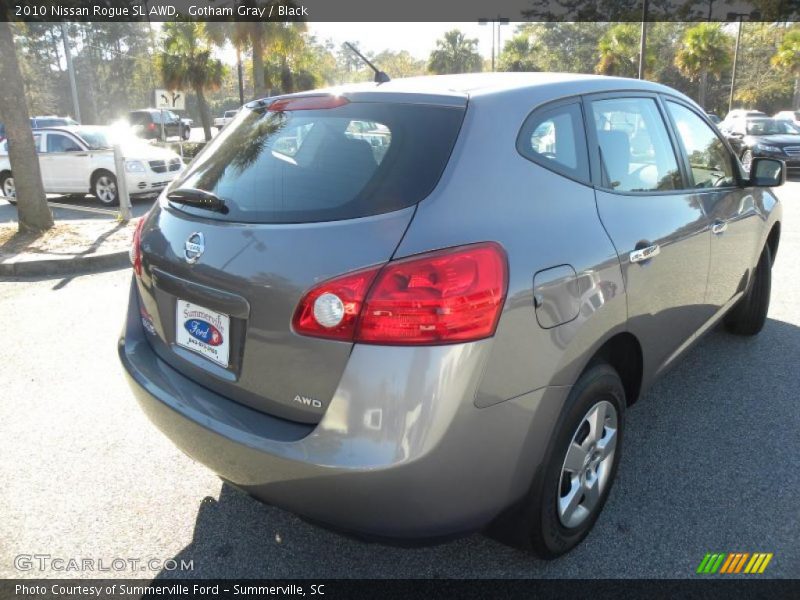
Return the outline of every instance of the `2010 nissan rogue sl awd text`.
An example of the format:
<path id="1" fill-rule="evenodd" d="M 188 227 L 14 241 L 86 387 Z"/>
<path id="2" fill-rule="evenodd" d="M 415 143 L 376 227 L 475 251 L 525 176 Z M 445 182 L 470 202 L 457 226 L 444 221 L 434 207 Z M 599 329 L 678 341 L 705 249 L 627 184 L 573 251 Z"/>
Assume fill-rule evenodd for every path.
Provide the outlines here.
<path id="1" fill-rule="evenodd" d="M 783 162 L 756 158 L 748 175 L 699 105 L 668 87 L 643 81 L 571 74 L 513 73 L 428 77 L 355 85 L 252 102 L 201 152 L 138 224 L 131 253 L 134 273 L 119 354 L 132 388 L 147 415 L 180 448 L 230 482 L 266 502 L 346 531 L 384 538 L 437 538 L 490 527 L 544 557 L 560 556 L 581 541 L 599 516 L 619 464 L 625 411 L 702 334 L 722 320 L 731 332 L 752 336 L 761 330 L 768 310 L 771 268 L 780 236 L 781 206 L 769 188 L 786 179 Z"/>

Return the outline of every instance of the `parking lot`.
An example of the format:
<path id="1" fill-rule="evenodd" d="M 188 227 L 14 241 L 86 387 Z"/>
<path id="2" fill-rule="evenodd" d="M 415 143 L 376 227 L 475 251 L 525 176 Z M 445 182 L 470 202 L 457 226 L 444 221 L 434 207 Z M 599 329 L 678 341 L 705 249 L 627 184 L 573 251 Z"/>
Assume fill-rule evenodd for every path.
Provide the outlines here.
<path id="1" fill-rule="evenodd" d="M 800 183 L 790 183 L 777 191 L 784 203 L 784 225 L 773 280 L 770 316 L 762 334 L 749 340 L 715 330 L 628 412 L 627 431 L 618 478 L 596 527 L 577 549 L 560 560 L 543 562 L 477 534 L 432 547 L 400 548 L 358 541 L 314 526 L 283 510 L 263 505 L 232 488 L 177 450 L 141 413 L 123 379 L 115 352 L 131 274 L 126 270 L 62 278 L 0 282 L 0 312 L 3 316 L 0 406 L 0 578 L 73 576 L 164 577 L 537 577 L 613 578 L 620 577 L 691 577 L 706 552 L 770 552 L 775 554 L 764 576 L 797 577 L 800 571 L 798 502 L 800 498 L 800 368 Z M 15 557 L 22 554 L 111 561 L 115 558 L 192 560 L 192 569 L 169 571 L 156 568 L 88 573 L 16 569 Z M 13 209 L 0 200 L 0 220 L 6 220 Z M 137 215 L 147 207 L 138 202 Z"/>

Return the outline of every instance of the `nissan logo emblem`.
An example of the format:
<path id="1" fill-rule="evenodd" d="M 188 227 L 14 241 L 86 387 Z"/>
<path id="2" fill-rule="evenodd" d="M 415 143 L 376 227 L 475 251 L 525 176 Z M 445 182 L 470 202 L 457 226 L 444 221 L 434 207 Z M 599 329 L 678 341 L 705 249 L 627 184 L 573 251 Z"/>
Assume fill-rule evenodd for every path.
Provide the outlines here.
<path id="1" fill-rule="evenodd" d="M 188 263 L 194 263 L 198 260 L 205 250 L 204 237 L 202 233 L 198 232 L 193 232 L 185 242 L 184 251 L 185 258 Z"/>

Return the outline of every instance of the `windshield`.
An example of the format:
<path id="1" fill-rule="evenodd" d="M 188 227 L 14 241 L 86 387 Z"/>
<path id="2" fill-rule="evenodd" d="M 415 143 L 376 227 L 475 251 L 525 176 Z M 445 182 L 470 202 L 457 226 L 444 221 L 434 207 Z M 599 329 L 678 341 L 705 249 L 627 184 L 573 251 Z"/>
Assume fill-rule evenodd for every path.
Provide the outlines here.
<path id="1" fill-rule="evenodd" d="M 795 134 L 800 133 L 799 129 L 789 122 L 772 119 L 759 119 L 755 120 L 747 120 L 746 133 L 749 135 L 766 135 L 789 134 Z"/>
<path id="2" fill-rule="evenodd" d="M 142 143 L 140 139 L 134 136 L 130 131 L 126 124 L 118 122 L 111 126 L 85 126 L 78 128 L 73 132 L 82 139 L 89 149 L 94 150 L 102 150 L 112 148 L 114 144 L 122 144 L 128 146 Z"/>
<path id="3" fill-rule="evenodd" d="M 333 108 L 273 112 L 262 108 L 242 109 L 234 120 L 210 143 L 172 188 L 190 187 L 213 193 L 226 203 L 228 213 L 202 213 L 204 217 L 243 222 L 274 223 L 295 223 L 340 220 L 384 213 L 416 204 L 432 191 L 449 159 L 464 113 L 463 108 L 408 104 L 373 103 L 349 103 Z M 175 206 L 191 212 L 190 207 Z"/>

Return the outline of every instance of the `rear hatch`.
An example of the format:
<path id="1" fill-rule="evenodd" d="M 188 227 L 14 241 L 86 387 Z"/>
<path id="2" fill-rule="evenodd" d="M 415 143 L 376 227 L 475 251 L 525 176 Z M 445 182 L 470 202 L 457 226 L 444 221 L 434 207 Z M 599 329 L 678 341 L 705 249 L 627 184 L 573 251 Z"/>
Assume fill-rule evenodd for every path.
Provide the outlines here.
<path id="1" fill-rule="evenodd" d="M 304 292 L 320 281 L 390 260 L 412 218 L 416 204 L 434 189 L 448 161 L 463 118 L 465 106 L 351 101 L 335 96 L 301 96 L 245 107 L 163 194 L 142 227 L 140 241 L 142 269 L 137 279 L 142 314 L 152 347 L 163 360 L 197 382 L 240 403 L 287 419 L 314 424 L 321 418 L 342 376 L 352 343 L 301 336 L 292 331 L 292 316 Z M 210 197 L 216 204 L 201 204 Z"/>

